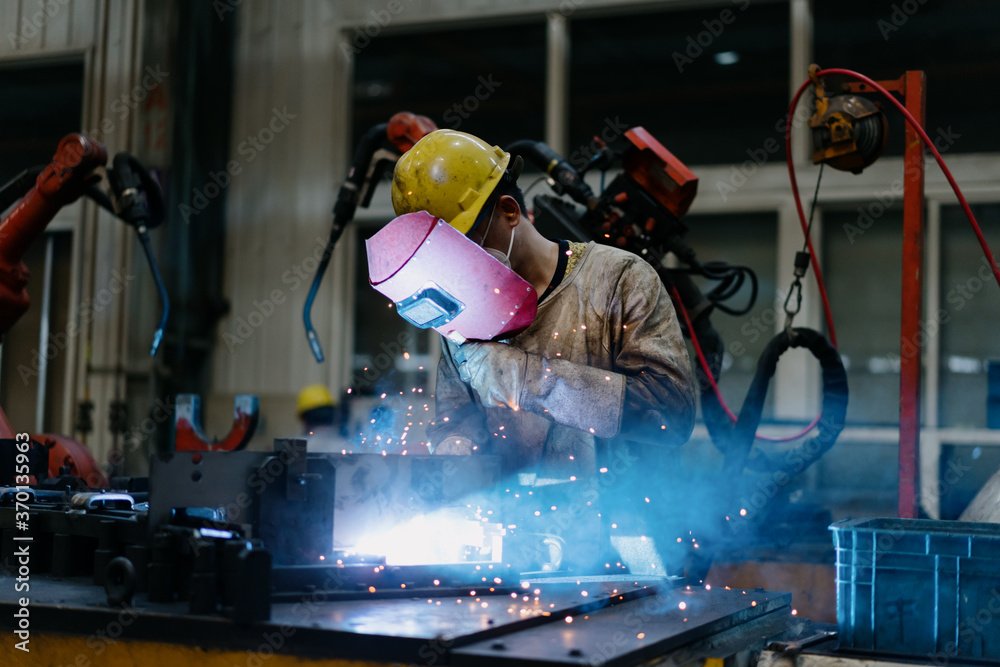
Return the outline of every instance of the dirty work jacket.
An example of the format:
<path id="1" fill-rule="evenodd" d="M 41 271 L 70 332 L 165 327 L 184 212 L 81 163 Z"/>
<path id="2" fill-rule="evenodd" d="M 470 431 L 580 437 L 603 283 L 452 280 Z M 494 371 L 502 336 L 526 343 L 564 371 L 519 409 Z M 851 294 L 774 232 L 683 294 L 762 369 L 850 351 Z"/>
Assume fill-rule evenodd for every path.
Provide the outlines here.
<path id="1" fill-rule="evenodd" d="M 454 356 L 456 345 L 444 339 L 436 386 L 436 417 L 427 430 L 433 446 L 451 437 L 467 437 L 479 452 L 500 455 L 506 475 L 527 469 L 553 481 L 595 474 L 595 437 L 633 440 L 651 444 L 680 445 L 691 436 L 695 412 L 692 377 L 688 355 L 671 301 L 654 269 L 635 254 L 590 242 L 573 270 L 539 306 L 535 322 L 508 343 L 528 353 L 521 410 L 483 407 L 477 394 L 460 379 Z"/>

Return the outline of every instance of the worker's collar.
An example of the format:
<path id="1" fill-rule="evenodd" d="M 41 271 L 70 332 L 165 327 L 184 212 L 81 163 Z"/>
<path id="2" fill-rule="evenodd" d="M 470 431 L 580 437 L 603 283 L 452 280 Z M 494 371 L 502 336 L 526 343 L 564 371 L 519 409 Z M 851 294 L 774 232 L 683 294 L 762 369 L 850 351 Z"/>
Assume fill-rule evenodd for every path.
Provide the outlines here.
<path id="1" fill-rule="evenodd" d="M 550 283 L 542 295 L 538 299 L 539 304 L 554 291 L 561 283 L 566 273 L 570 251 L 569 241 L 564 240 L 558 240 L 558 253 L 557 266 Z"/>

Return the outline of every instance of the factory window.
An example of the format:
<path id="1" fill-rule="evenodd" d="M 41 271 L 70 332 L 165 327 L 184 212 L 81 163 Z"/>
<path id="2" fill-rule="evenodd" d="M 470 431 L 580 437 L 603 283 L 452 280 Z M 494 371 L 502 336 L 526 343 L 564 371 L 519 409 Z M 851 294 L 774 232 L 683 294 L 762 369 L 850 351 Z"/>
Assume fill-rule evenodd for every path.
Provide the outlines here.
<path id="1" fill-rule="evenodd" d="M 900 347 L 902 207 L 886 209 L 872 206 L 867 202 L 852 210 L 837 209 L 825 211 L 823 218 L 823 262 L 821 266 L 826 284 L 840 351 L 846 367 L 850 394 L 847 415 L 848 424 L 897 424 L 899 408 L 899 363 Z"/>
<path id="2" fill-rule="evenodd" d="M 356 284 L 360 286 L 355 297 L 355 337 L 351 385 L 359 395 L 411 393 L 430 394 L 429 380 L 436 370 L 436 362 L 432 356 L 431 344 L 436 345 L 437 334 L 432 330 L 422 330 L 410 325 L 398 316 L 391 301 L 368 285 L 368 270 L 364 240 L 379 230 L 377 226 L 361 228 L 358 235 Z M 412 392 L 413 388 L 422 391 Z"/>
<path id="3" fill-rule="evenodd" d="M 682 161 L 688 164 L 740 163 L 755 155 L 778 161 L 784 158 L 784 148 L 776 124 L 783 120 L 788 106 L 789 36 L 787 3 L 752 3 L 743 1 L 702 8 L 571 20 L 569 153 L 589 157 L 594 136 L 610 141 L 621 136 L 624 126 L 643 125 Z"/>
<path id="4" fill-rule="evenodd" d="M 957 153 L 1000 151 L 1000 135 L 995 130 L 995 110 L 1000 100 L 1000 42 L 995 37 L 996 27 L 1000 21 L 1000 4 L 992 0 L 926 0 L 908 3 L 887 1 L 848 0 L 839 2 L 815 2 L 815 59 L 822 67 L 853 69 L 877 80 L 898 78 L 907 70 L 923 69 L 926 73 L 927 131 L 942 147 Z M 903 123 L 896 111 L 889 111 L 890 143 L 887 150 L 889 154 L 901 155 L 903 150 Z"/>
<path id="5" fill-rule="evenodd" d="M 47 164 L 54 154 L 60 139 L 67 134 L 81 129 L 83 89 L 83 61 L 63 62 L 9 66 L 0 67 L 0 112 L 0 184 L 4 183 L 28 167 Z"/>
<path id="6" fill-rule="evenodd" d="M 544 139 L 545 61 L 546 40 L 544 23 L 540 20 L 534 24 L 483 28 L 466 28 L 376 37 L 356 54 L 352 139 L 356 147 L 363 133 L 375 124 L 386 122 L 395 112 L 406 111 L 428 116 L 441 128 L 457 129 L 480 136 L 490 143 L 505 146 L 517 139 Z"/>
<path id="7" fill-rule="evenodd" d="M 897 512 L 898 486 L 898 441 L 885 439 L 875 441 L 840 438 L 836 443 L 815 465 L 815 469 L 807 472 L 815 486 L 810 489 L 808 498 L 831 513 L 830 520 L 895 516 Z M 853 393 L 857 385 L 851 385 L 850 389 Z"/>
<path id="8" fill-rule="evenodd" d="M 1000 347 L 996 334 L 996 322 L 1000 320 L 1000 292 L 966 217 L 958 205 L 941 207 L 941 249 L 940 308 L 937 312 L 925 313 L 925 320 L 940 326 L 940 393 L 939 418 L 941 426 L 968 428 L 1000 427 L 1000 419 L 996 422 L 988 421 L 987 414 L 989 395 L 994 394 L 1000 401 L 1000 380 L 995 380 L 992 387 L 988 380 L 991 362 L 995 366 L 1000 365 Z M 1000 204 L 972 206 L 975 215 L 991 248 L 1000 248 Z"/>
<path id="9" fill-rule="evenodd" d="M 0 349 L 2 353 L 0 389 L 0 403 L 13 421 L 12 425 L 16 431 L 56 431 L 60 429 L 64 394 L 70 389 L 65 385 L 66 369 L 70 354 L 68 338 L 71 289 L 72 234 L 67 232 L 45 233 L 29 247 L 23 258 L 32 276 L 29 288 L 32 300 L 31 307 L 4 337 Z M 45 309 L 46 255 L 49 244 L 52 249 L 48 310 Z M 43 343 L 40 337 L 43 318 L 48 321 L 48 336 Z M 44 405 L 39 412 L 39 396 Z M 39 415 L 43 418 L 40 424 L 35 421 Z"/>
<path id="10" fill-rule="evenodd" d="M 720 388 L 726 401 L 734 412 L 738 413 L 755 372 L 757 360 L 775 333 L 776 313 L 774 303 L 776 292 L 775 276 L 777 233 L 777 215 L 773 213 L 754 213 L 750 214 L 690 215 L 685 220 L 690 229 L 685 241 L 696 251 L 700 262 L 723 261 L 733 265 L 750 267 L 756 272 L 759 283 L 756 305 L 746 314 L 735 316 L 715 310 L 711 316 L 712 324 L 722 337 L 726 352 L 724 357 Z M 747 304 L 752 291 L 748 279 L 739 291 L 726 305 L 738 309 Z M 765 420 L 773 416 L 773 392 L 769 392 L 763 414 Z M 720 283 L 698 278 L 699 286 L 705 294 Z M 692 363 L 697 362 L 692 349 Z"/>

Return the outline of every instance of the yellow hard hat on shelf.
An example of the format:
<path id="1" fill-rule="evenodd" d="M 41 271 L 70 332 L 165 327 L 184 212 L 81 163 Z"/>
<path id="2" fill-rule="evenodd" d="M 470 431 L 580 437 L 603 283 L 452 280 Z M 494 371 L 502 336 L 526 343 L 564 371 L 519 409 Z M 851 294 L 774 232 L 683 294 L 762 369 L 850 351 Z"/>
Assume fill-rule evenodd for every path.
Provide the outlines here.
<path id="1" fill-rule="evenodd" d="M 305 387 L 301 390 L 298 396 L 297 407 L 297 413 L 299 416 L 308 411 L 321 407 L 332 407 L 337 404 L 327 387 L 321 384 L 313 384 Z"/>
<path id="2" fill-rule="evenodd" d="M 400 215 L 424 210 L 444 220 L 464 234 L 469 232 L 487 201 L 501 179 L 510 161 L 510 155 L 497 146 L 491 146 L 473 135 L 455 130 L 442 129 L 428 133 L 398 160 L 394 171 L 391 195 L 395 214 Z"/>

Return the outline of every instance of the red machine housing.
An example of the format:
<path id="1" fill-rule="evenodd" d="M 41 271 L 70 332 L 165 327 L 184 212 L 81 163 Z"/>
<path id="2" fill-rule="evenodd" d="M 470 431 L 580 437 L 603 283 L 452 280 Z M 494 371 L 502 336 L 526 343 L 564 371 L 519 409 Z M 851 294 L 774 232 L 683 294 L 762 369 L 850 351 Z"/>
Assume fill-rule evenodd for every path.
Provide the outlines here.
<path id="1" fill-rule="evenodd" d="M 83 479 L 90 488 L 108 488 L 108 481 L 95 459 L 86 446 L 75 440 L 60 435 L 48 434 L 32 435 L 33 439 L 39 442 L 48 449 L 49 463 L 49 477 L 59 477 L 60 468 L 68 468 L 68 475 Z"/>
<path id="2" fill-rule="evenodd" d="M 698 177 L 679 160 L 647 131 L 641 127 L 634 127 L 624 134 L 637 150 L 628 149 L 623 156 L 623 170 L 674 216 L 679 218 L 686 214 L 697 193 Z"/>
<path id="3" fill-rule="evenodd" d="M 417 141 L 430 132 L 438 129 L 435 123 L 428 116 L 418 115 L 405 111 L 394 114 L 388 122 L 386 133 L 388 140 L 402 153 L 409 151 Z"/>

